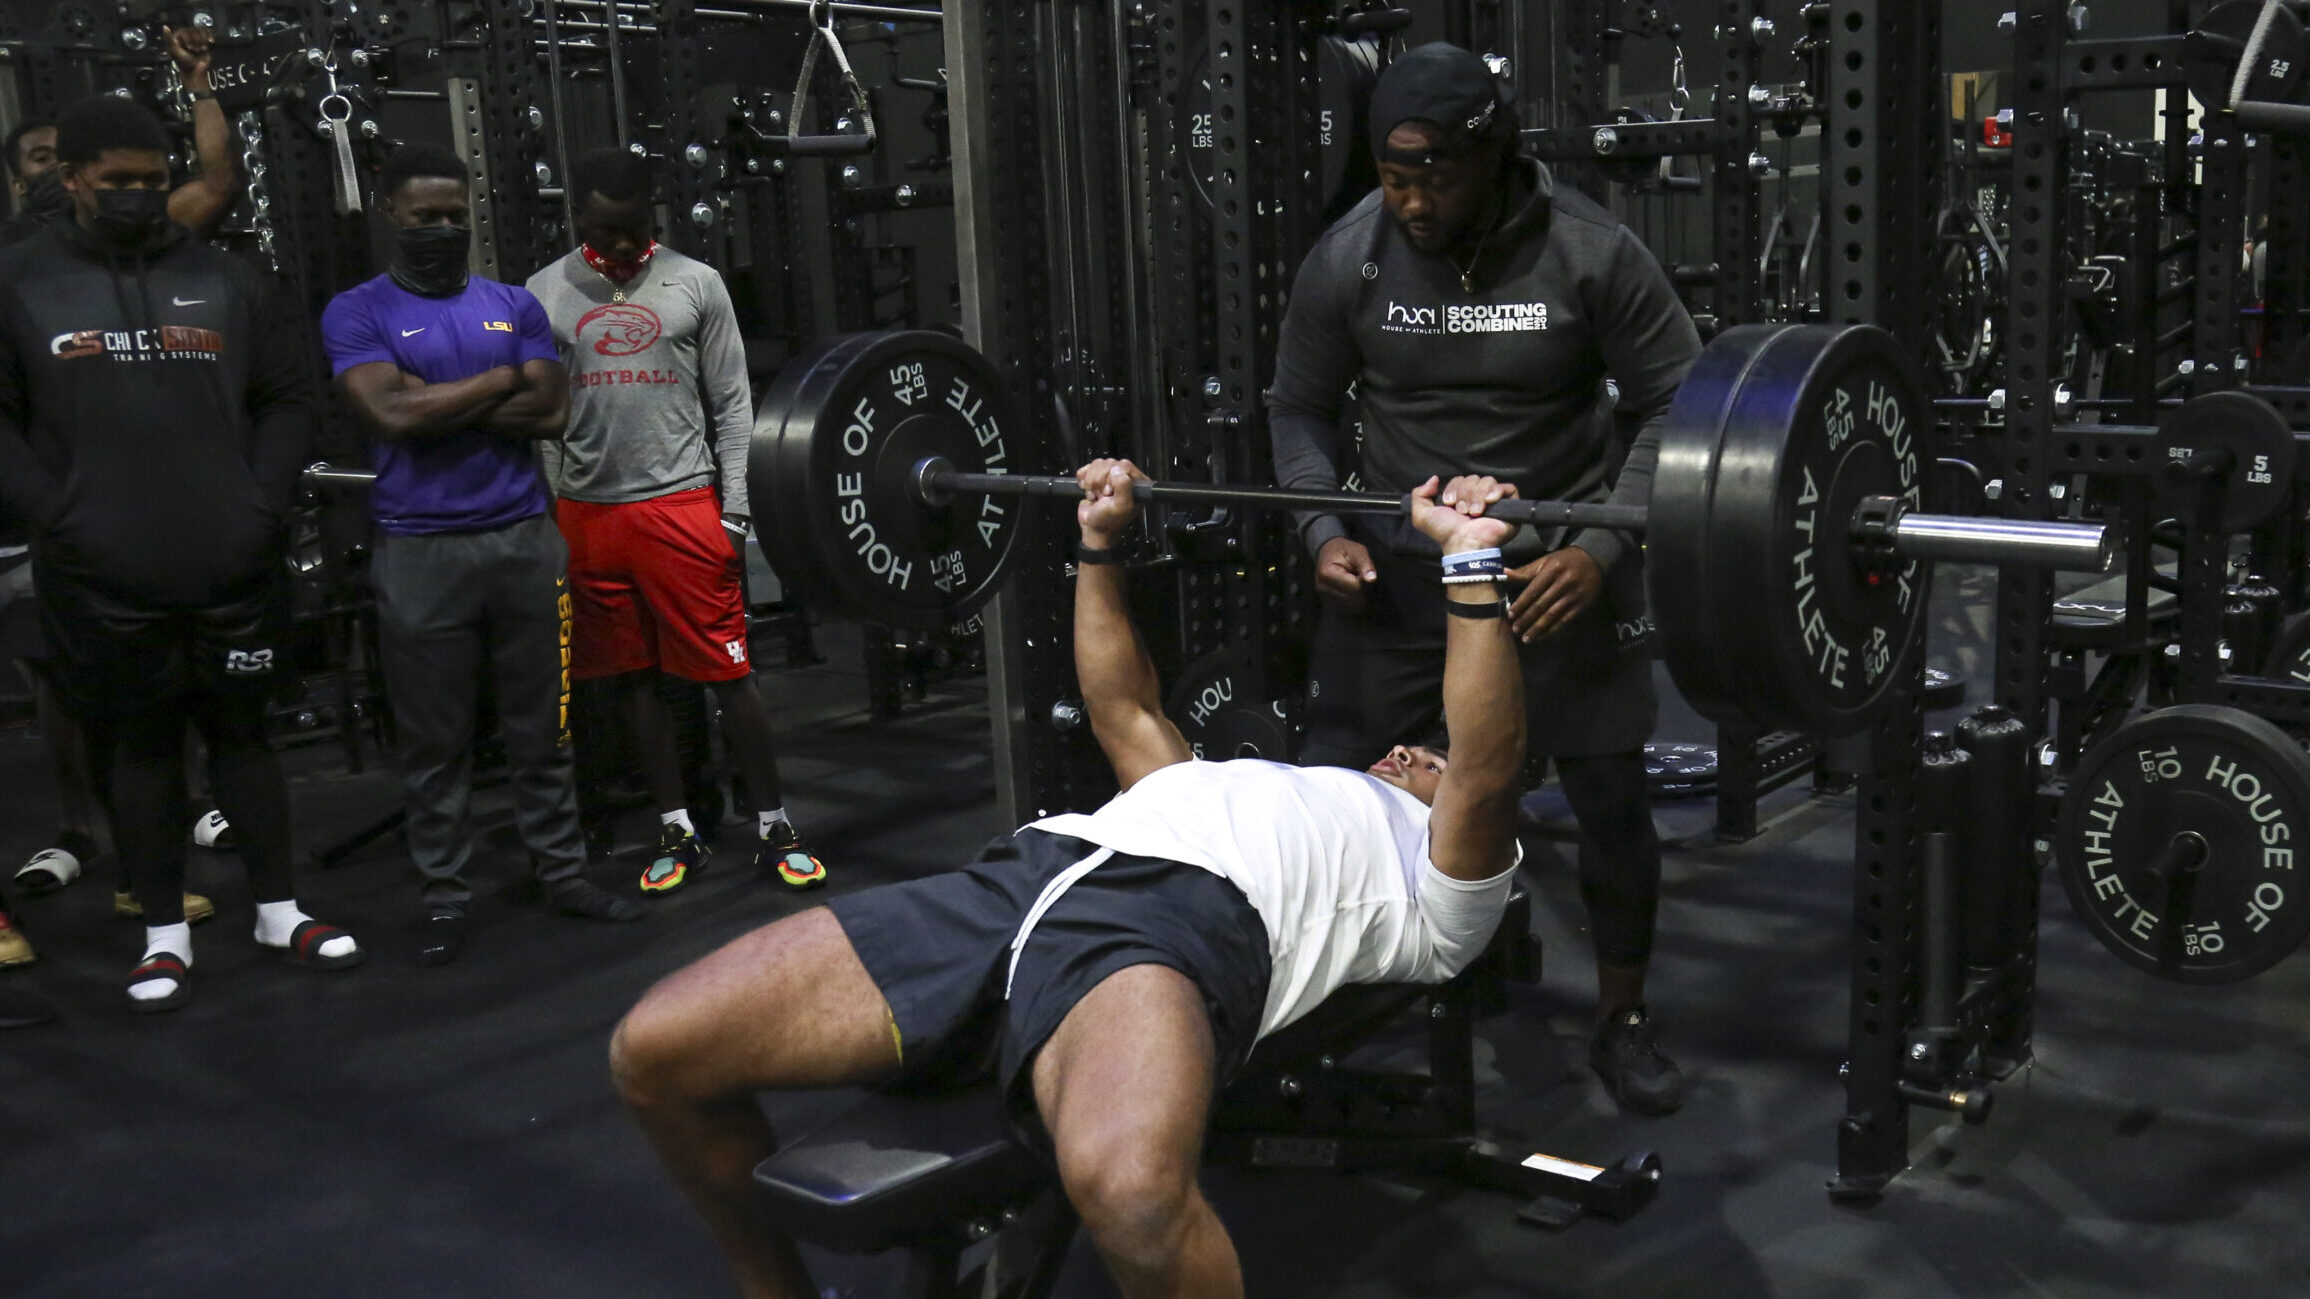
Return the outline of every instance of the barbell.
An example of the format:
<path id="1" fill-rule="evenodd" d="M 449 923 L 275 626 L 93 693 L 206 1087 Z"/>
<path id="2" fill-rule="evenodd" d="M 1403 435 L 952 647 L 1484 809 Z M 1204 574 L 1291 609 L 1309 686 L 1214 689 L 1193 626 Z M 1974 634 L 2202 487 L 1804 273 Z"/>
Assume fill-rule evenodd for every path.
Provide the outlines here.
<path id="1" fill-rule="evenodd" d="M 1594 527 L 1643 533 L 1649 603 L 1670 673 L 1691 704 L 1710 718 L 1834 737 L 1866 727 L 1912 675 L 1927 616 L 1925 560 L 1950 560 L 2102 571 L 2113 556 L 2113 539 L 2098 525 L 1921 513 L 1921 441 L 1930 411 L 1912 363 L 1891 336 L 1871 326 L 1763 325 L 1726 330 L 1697 359 L 1665 419 L 1649 510 L 1600 502 L 1516 501 L 1497 507 L 1502 517 L 1543 526 Z M 750 450 L 749 482 L 762 545 L 781 578 L 858 620 L 918 630 L 955 625 L 979 612 L 1007 579 L 1030 521 L 1017 498 L 1078 496 L 1074 478 L 1020 473 L 1029 446 L 1000 374 L 973 349 L 945 333 L 903 330 L 832 338 L 788 366 L 761 406 Z M 1157 481 L 1134 488 L 1148 502 L 1382 513 L 1407 511 L 1405 496 Z"/>

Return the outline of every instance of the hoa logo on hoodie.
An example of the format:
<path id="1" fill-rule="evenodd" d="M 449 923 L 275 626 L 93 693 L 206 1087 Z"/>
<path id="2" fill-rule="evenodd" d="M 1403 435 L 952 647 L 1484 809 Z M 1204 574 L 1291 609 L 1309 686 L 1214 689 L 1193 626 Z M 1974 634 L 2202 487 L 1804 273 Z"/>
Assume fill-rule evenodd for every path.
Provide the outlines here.
<path id="1" fill-rule="evenodd" d="M 171 325 L 130 331 L 88 330 L 70 331 L 56 335 L 51 341 L 51 355 L 66 360 L 105 356 L 120 362 L 139 362 L 163 359 L 219 360 L 226 348 L 225 338 L 219 331 L 188 326 Z"/>
<path id="2" fill-rule="evenodd" d="M 1542 331 L 1548 328 L 1548 306 L 1543 302 L 1486 304 L 1453 304 L 1440 307 L 1405 304 L 1391 300 L 1386 305 L 1382 326 L 1383 331 L 1426 335 Z"/>

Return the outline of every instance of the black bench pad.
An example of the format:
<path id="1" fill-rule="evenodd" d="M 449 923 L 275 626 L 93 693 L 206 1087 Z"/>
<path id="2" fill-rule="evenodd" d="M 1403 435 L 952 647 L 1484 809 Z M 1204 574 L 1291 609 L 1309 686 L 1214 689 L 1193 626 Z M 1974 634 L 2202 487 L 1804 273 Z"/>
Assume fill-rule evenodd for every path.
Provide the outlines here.
<path id="1" fill-rule="evenodd" d="M 931 1237 L 957 1233 L 970 1219 L 990 1216 L 1029 1198 L 1050 1180 L 1046 1168 L 1008 1135 L 995 1088 L 985 1086 L 927 1097 L 877 1093 L 779 1152 L 757 1167 L 755 1177 L 775 1203 L 775 1219 L 783 1232 L 841 1252 L 868 1253 L 932 1242 Z"/>

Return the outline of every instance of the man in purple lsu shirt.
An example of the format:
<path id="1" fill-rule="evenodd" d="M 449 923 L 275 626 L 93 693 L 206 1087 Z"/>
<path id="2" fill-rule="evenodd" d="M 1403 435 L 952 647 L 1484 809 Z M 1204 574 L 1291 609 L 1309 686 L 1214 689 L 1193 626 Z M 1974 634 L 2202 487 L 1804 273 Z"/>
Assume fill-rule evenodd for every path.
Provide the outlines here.
<path id="1" fill-rule="evenodd" d="M 486 657 L 521 831 L 541 882 L 561 911 L 621 921 L 641 915 L 639 901 L 614 897 L 586 881 L 567 728 L 569 617 L 565 545 L 550 516 L 535 443 L 562 436 L 569 408 L 567 382 L 545 312 L 527 289 L 469 276 L 470 208 L 465 167 L 447 148 L 411 145 L 388 159 L 377 188 L 397 241 L 390 271 L 337 296 L 323 316 L 323 334 L 341 393 L 372 437 L 377 477 L 370 500 L 380 530 L 371 569 L 380 615 L 381 661 L 398 732 L 412 858 L 424 880 L 425 914 L 416 955 L 420 964 L 443 965 L 458 956 L 465 938 L 474 719 Z"/>

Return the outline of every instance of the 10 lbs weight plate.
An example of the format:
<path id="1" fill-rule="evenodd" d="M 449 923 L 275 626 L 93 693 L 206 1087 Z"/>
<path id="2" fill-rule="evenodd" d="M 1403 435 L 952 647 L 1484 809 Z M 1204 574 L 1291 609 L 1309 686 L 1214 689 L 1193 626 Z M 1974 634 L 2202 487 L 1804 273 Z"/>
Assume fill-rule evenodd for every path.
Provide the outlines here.
<path id="1" fill-rule="evenodd" d="M 2297 881 L 2296 855 L 2310 829 L 2310 756 L 2279 727 L 2243 711 L 2215 705 L 2184 705 L 2151 712 L 2123 726 L 2082 760 L 2062 805 L 2055 845 L 2060 874 L 2073 906 L 2095 937 L 2129 964 L 2174 981 L 2207 984 L 2245 980 L 2279 962 L 2310 936 L 2310 897 Z"/>
<path id="2" fill-rule="evenodd" d="M 934 330 L 846 335 L 830 340 L 786 366 L 758 413 L 749 456 L 749 484 L 765 554 L 778 574 L 860 621 L 910 630 L 939 630 L 969 618 L 990 599 L 1004 577 L 1024 527 L 1027 503 L 1015 498 L 964 495 L 940 506 L 925 504 L 914 490 L 913 466 L 935 455 L 967 473 L 1011 473 L 1011 439 L 1023 429 L 999 374 L 973 347 Z"/>

